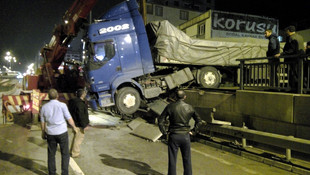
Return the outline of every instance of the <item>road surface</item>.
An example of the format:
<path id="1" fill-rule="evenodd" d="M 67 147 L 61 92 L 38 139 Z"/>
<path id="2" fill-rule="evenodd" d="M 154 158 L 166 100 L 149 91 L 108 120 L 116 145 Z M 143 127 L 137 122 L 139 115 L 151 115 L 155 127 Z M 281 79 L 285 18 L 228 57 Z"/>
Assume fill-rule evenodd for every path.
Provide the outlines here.
<path id="1" fill-rule="evenodd" d="M 71 165 L 76 162 L 76 165 L 70 168 L 70 174 L 78 174 L 77 171 L 81 171 L 87 175 L 142 175 L 144 174 L 161 175 L 167 174 L 167 165 L 168 161 L 167 150 L 167 145 L 161 142 L 151 142 L 132 134 L 132 130 L 124 123 L 117 118 L 111 116 L 107 116 L 101 113 L 97 113 L 96 115 L 92 115 L 91 120 L 95 126 L 90 128 L 86 133 L 85 139 L 81 147 L 82 152 L 81 157 L 71 160 Z M 24 126 L 20 126 L 22 122 L 17 122 L 18 124 L 0 125 L 0 175 L 29 175 L 36 174 L 43 175 L 47 174 L 47 145 L 46 141 L 41 139 L 41 131 L 31 131 Z M 192 145 L 192 154 L 193 174 L 196 175 L 289 175 L 295 174 L 290 172 L 258 162 L 251 160 L 202 144 L 194 142 Z M 183 174 L 181 157 L 179 154 L 178 158 L 177 169 L 179 175 Z M 60 154 L 58 150 L 57 156 L 57 171 L 60 175 Z M 104 126 L 97 124 L 104 121 L 108 123 Z M 69 132 L 70 141 L 72 138 L 72 132 L 70 128 Z M 22 120 L 22 115 L 19 120 Z"/>

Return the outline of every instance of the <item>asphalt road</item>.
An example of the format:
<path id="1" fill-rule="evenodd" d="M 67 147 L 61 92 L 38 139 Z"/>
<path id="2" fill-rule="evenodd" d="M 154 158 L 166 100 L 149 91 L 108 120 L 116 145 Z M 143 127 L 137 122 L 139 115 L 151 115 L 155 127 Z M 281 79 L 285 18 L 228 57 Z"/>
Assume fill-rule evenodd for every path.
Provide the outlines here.
<path id="1" fill-rule="evenodd" d="M 144 175 L 142 174 L 160 175 L 167 174 L 167 165 L 168 161 L 167 150 L 167 145 L 161 142 L 151 142 L 131 134 L 132 130 L 123 123 L 111 116 L 107 118 L 110 122 L 115 122 L 116 126 L 98 126 L 92 127 L 87 131 L 85 139 L 81 147 L 82 151 L 81 157 L 73 159 L 82 172 L 87 175 Z M 40 138 L 40 131 L 31 131 L 25 127 L 15 124 L 9 125 L 0 125 L 0 175 L 29 175 L 36 174 L 43 175 L 47 174 L 47 143 Z M 196 175 L 288 175 L 295 174 L 254 161 L 198 143 L 192 143 L 192 154 L 193 174 Z M 181 157 L 179 154 L 177 168 L 178 174 L 183 174 Z M 58 150 L 57 157 L 57 171 L 60 175 L 60 153 Z M 70 174 L 77 174 L 76 168 L 70 168 Z M 70 129 L 70 141 L 73 136 Z M 96 117 L 102 118 L 102 114 Z"/>

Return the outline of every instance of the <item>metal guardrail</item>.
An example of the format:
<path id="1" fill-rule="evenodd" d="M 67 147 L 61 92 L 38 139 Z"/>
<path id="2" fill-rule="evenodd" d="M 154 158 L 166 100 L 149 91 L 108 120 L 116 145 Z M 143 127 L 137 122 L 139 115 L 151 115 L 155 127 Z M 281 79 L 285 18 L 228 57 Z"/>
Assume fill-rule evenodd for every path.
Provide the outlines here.
<path id="1" fill-rule="evenodd" d="M 286 149 L 286 159 L 288 162 L 291 158 L 291 150 L 297 151 L 303 153 L 310 154 L 310 140 L 303 139 L 299 138 L 296 138 L 292 136 L 286 136 L 278 134 L 271 133 L 260 131 L 249 129 L 245 127 L 238 127 L 226 125 L 218 125 L 206 124 L 205 129 L 211 132 L 214 132 L 223 134 L 239 138 L 243 139 L 242 140 L 242 146 L 246 148 L 246 139 L 256 142 L 261 143 Z"/>
<path id="2" fill-rule="evenodd" d="M 309 55 L 291 55 L 289 56 L 283 56 L 279 58 L 269 57 L 254 58 L 242 59 L 237 59 L 237 61 L 240 61 L 240 89 L 242 90 L 246 87 L 256 88 L 261 89 L 269 89 L 290 91 L 294 91 L 300 94 L 310 92 L 310 64 Z"/>

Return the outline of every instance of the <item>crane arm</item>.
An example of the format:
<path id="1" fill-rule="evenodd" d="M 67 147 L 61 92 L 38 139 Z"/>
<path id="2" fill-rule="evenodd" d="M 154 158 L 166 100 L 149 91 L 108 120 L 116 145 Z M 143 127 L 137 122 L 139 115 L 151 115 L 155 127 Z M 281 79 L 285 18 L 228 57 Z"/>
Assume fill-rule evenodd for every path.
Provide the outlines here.
<path id="1" fill-rule="evenodd" d="M 43 70 L 42 71 L 45 87 L 54 87 L 56 86 L 53 73 L 56 72 L 63 61 L 69 45 L 73 38 L 77 36 L 79 30 L 82 26 L 91 10 L 94 6 L 98 0 L 76 0 L 72 5 L 66 12 L 63 18 L 64 23 L 56 26 L 53 32 L 53 35 L 49 43 L 41 49 L 41 54 L 44 59 L 44 62 L 42 66 Z"/>

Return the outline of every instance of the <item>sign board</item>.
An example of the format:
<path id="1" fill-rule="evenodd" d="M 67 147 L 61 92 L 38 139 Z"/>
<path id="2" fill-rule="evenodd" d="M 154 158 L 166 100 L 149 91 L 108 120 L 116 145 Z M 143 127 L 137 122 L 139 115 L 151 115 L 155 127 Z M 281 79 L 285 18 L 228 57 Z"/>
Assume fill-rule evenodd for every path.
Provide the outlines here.
<path id="1" fill-rule="evenodd" d="M 235 37 L 250 37 L 264 39 L 264 33 L 266 29 L 271 29 L 274 33 L 278 34 L 279 27 L 278 25 L 278 21 L 277 19 L 259 16 L 242 14 L 226 12 L 218 11 L 212 11 L 212 25 L 211 36 L 212 38 L 221 37 L 226 37 L 230 38 Z"/>

